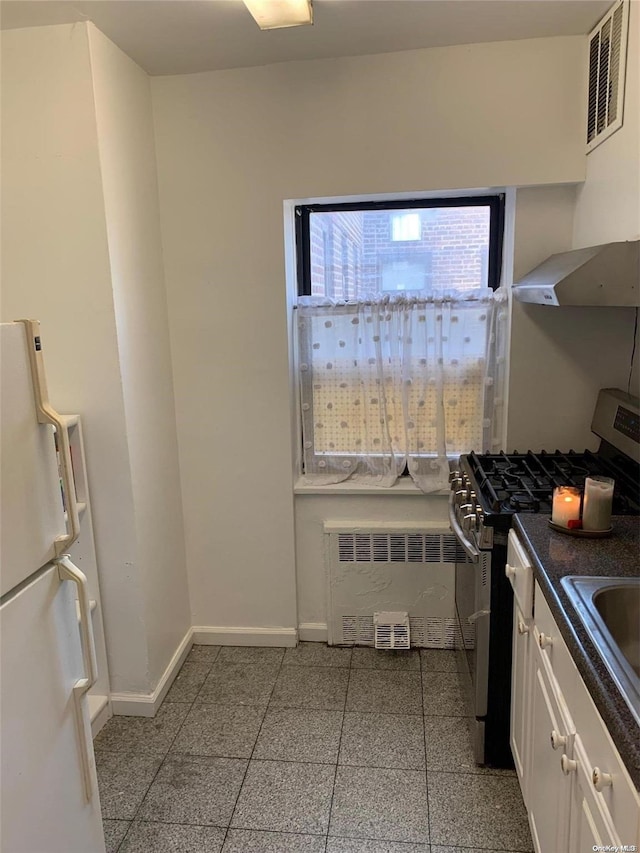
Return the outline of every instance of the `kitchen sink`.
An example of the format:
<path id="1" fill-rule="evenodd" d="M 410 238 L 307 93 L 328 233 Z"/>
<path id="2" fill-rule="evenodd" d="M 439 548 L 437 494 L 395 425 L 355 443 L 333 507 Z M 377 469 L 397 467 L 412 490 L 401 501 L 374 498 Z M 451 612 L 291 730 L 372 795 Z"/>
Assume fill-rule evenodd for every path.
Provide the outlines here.
<path id="1" fill-rule="evenodd" d="M 640 726 L 640 578 L 623 578 L 568 576 L 561 579 L 561 583 L 597 650 L 621 692 L 635 719 Z"/>

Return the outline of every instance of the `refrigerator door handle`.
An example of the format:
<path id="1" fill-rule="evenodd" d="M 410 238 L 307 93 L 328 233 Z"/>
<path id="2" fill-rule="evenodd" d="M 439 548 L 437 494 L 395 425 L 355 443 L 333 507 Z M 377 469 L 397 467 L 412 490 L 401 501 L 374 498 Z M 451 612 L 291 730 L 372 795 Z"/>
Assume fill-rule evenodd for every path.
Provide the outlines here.
<path id="1" fill-rule="evenodd" d="M 91 616 L 91 609 L 86 575 L 73 564 L 68 555 L 64 555 L 55 561 L 61 581 L 69 580 L 76 583 L 80 616 L 80 629 L 82 653 L 86 676 L 77 680 L 73 687 L 74 705 L 86 801 L 90 802 L 93 796 L 93 772 L 94 758 L 89 729 L 83 701 L 84 696 L 97 680 L 97 666 L 95 646 Z"/>
<path id="2" fill-rule="evenodd" d="M 61 468 L 65 497 L 67 520 L 67 533 L 56 537 L 54 545 L 56 553 L 60 557 L 75 542 L 79 535 L 79 519 L 78 508 L 73 471 L 68 427 L 64 418 L 55 413 L 56 419 L 55 425 L 59 438 Z"/>
<path id="3" fill-rule="evenodd" d="M 56 429 L 59 442 L 61 475 L 65 499 L 65 507 L 67 518 L 67 531 L 62 535 L 56 537 L 54 544 L 56 556 L 61 556 L 79 536 L 79 518 L 73 471 L 68 428 L 66 420 L 50 405 L 41 347 L 39 321 L 24 319 L 18 321 L 24 325 L 27 336 L 29 357 L 33 381 L 38 422 L 52 424 Z"/>

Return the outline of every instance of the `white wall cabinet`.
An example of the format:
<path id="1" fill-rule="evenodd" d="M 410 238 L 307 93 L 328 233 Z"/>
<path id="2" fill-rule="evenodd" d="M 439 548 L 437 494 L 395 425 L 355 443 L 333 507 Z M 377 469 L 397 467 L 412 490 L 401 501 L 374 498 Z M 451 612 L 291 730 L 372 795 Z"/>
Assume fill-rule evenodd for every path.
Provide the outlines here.
<path id="1" fill-rule="evenodd" d="M 538 584 L 534 585 L 531 565 L 515 533 L 510 531 L 506 572 L 514 589 L 513 663 L 512 678 L 511 745 L 531 828 L 536 853 L 578 853 L 605 845 L 640 849 L 640 797 L 576 667 Z M 531 586 L 533 593 L 530 601 L 527 593 Z"/>

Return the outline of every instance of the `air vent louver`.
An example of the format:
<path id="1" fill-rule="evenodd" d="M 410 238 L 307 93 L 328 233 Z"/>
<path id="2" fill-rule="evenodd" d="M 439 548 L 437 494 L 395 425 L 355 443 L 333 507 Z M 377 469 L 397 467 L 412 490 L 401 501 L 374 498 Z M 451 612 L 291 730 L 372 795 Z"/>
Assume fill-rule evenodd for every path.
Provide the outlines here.
<path id="1" fill-rule="evenodd" d="M 588 102 L 587 111 L 587 153 L 622 126 L 623 112 L 624 84 L 629 6 L 628 0 L 620 0 L 598 24 L 589 36 Z"/>

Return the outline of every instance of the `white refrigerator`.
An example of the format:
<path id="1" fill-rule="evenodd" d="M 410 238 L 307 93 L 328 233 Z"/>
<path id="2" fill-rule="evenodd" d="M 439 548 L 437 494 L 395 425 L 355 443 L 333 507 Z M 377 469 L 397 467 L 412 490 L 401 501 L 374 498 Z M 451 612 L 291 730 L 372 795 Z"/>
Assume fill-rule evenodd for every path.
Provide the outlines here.
<path id="1" fill-rule="evenodd" d="M 78 535 L 79 521 L 67 422 L 49 405 L 38 322 L 24 321 L 0 325 L 0 848 L 3 853 L 105 853 L 87 694 L 96 678 L 96 658 L 86 577 L 71 561 L 66 553 Z"/>

